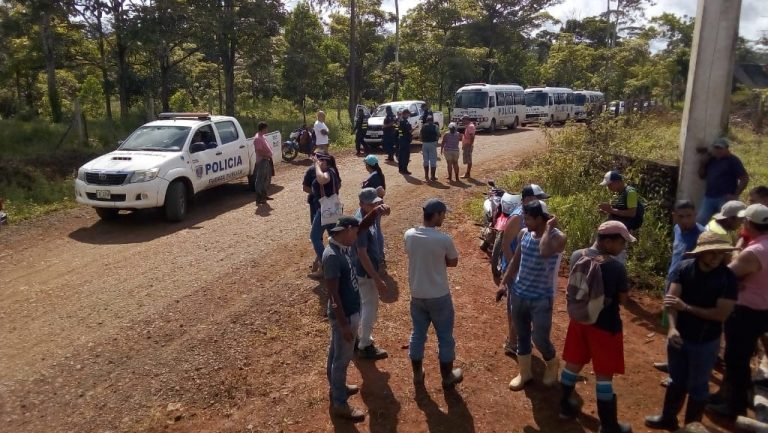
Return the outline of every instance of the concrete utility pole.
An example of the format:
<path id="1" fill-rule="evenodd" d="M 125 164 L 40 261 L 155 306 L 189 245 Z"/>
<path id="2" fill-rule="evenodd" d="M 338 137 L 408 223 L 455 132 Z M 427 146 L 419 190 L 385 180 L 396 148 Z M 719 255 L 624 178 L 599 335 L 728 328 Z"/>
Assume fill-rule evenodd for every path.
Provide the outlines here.
<path id="1" fill-rule="evenodd" d="M 738 32 L 741 7 L 741 0 L 699 0 L 697 10 L 687 87 L 682 123 L 680 145 L 680 170 L 677 197 L 690 199 L 699 204 L 704 192 L 704 185 L 697 172 L 701 155 L 697 153 L 697 148 L 711 145 L 715 139 L 723 135 L 727 129 L 735 58 L 735 48 Z"/>

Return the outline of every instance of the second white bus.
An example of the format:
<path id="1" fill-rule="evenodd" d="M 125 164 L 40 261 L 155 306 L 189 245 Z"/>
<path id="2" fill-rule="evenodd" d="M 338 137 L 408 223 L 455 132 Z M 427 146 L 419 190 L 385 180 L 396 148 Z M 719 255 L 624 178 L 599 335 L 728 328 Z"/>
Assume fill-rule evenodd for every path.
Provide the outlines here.
<path id="1" fill-rule="evenodd" d="M 525 89 L 525 97 L 526 113 L 525 120 L 521 122 L 523 125 L 535 123 L 550 125 L 557 122 L 564 122 L 569 120 L 573 117 L 574 97 L 573 90 L 569 88 L 547 87 L 538 87 Z"/>
<path id="2" fill-rule="evenodd" d="M 461 122 L 463 116 L 468 116 L 475 124 L 478 129 L 493 131 L 499 127 L 506 127 L 513 129 L 521 125 L 525 115 L 525 97 L 524 90 L 521 86 L 512 84 L 506 85 L 493 85 L 481 83 L 463 85 L 455 94 L 455 102 L 451 114 L 451 121 L 458 125 L 460 130 L 464 128 Z"/>

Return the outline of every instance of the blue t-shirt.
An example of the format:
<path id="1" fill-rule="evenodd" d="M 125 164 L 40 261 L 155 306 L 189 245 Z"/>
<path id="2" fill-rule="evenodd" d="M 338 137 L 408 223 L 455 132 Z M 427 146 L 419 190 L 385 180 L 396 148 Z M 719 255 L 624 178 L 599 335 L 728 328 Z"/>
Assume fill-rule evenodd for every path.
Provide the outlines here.
<path id="1" fill-rule="evenodd" d="M 323 187 L 323 192 L 325 197 L 329 197 L 335 194 L 338 194 L 341 185 L 341 181 L 340 177 L 335 169 L 331 168 L 328 170 L 331 174 L 332 180 L 324 185 L 320 185 L 316 178 L 312 180 L 311 189 L 312 187 L 312 198 L 319 206 L 319 200 L 322 196 L 320 188 Z"/>
<path id="2" fill-rule="evenodd" d="M 384 187 L 381 176 L 378 172 L 374 171 L 363 181 L 361 187 L 364 188 L 372 188 L 376 189 L 379 187 Z"/>
<path id="3" fill-rule="evenodd" d="M 683 259 L 683 255 L 687 252 L 692 251 L 696 246 L 700 234 L 705 231 L 705 227 L 697 223 L 693 229 L 686 231 L 682 231 L 678 224 L 674 226 L 674 236 L 672 254 L 670 266 L 668 270 L 668 282 L 671 281 L 671 276 L 679 264 Z"/>
<path id="4" fill-rule="evenodd" d="M 367 254 L 375 270 L 378 272 L 381 259 L 379 256 L 380 252 L 380 249 L 378 245 L 377 232 L 379 223 L 377 219 L 377 222 L 371 225 L 364 233 L 360 233 L 357 239 L 355 246 L 356 249 L 364 248 L 367 252 Z M 370 277 L 363 267 L 359 259 L 359 250 L 357 253 L 357 259 L 355 260 L 357 276 L 361 277 L 370 278 Z M 362 211 L 358 208 L 355 216 L 358 220 L 362 221 Z"/>
<path id="5" fill-rule="evenodd" d="M 721 159 L 714 158 L 710 159 L 706 166 L 706 188 L 705 193 L 706 197 L 717 198 L 736 193 L 738 185 L 738 179 L 747 173 L 740 159 L 734 155 L 729 155 Z"/>
<path id="6" fill-rule="evenodd" d="M 338 290 L 341 301 L 341 305 L 346 316 L 349 317 L 354 314 L 360 312 L 360 301 L 358 281 L 354 265 L 356 258 L 354 254 L 354 248 L 345 248 L 331 242 L 328 247 L 324 250 L 322 258 L 322 265 L 325 279 L 338 279 Z M 329 297 L 328 308 L 328 317 L 333 318 L 334 313 L 331 304 L 331 300 Z"/>

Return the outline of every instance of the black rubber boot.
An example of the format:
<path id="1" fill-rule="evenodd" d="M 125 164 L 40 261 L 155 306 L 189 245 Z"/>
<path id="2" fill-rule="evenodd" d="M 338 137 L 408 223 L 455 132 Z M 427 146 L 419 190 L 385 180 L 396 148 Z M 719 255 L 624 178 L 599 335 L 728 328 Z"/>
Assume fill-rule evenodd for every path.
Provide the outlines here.
<path id="1" fill-rule="evenodd" d="M 660 415 L 648 416 L 645 419 L 645 426 L 654 429 L 674 431 L 679 430 L 679 425 L 677 416 L 682 408 L 686 395 L 686 391 L 671 383 L 666 389 L 662 412 Z"/>
<path id="2" fill-rule="evenodd" d="M 689 397 L 687 404 L 685 415 L 685 425 L 696 422 L 701 422 L 703 417 L 704 412 L 707 404 L 707 400 L 694 400 Z"/>
<path id="3" fill-rule="evenodd" d="M 618 422 L 617 406 L 617 398 L 614 393 L 613 399 L 610 401 L 597 400 L 597 410 L 600 423 L 599 433 L 631 433 L 632 431 L 631 427 L 627 424 L 621 423 Z"/>
<path id="4" fill-rule="evenodd" d="M 436 181 L 437 180 L 436 173 L 436 167 L 431 167 L 430 169 L 431 179 L 432 181 Z"/>
<path id="5" fill-rule="evenodd" d="M 576 387 L 572 385 L 567 385 L 560 383 L 562 393 L 560 401 L 560 410 L 559 415 L 560 419 L 573 419 L 577 417 L 580 411 L 580 409 L 576 403 L 572 401 L 571 397 Z"/>
<path id="6" fill-rule="evenodd" d="M 413 373 L 413 378 L 414 384 L 424 384 L 425 373 L 423 369 L 423 360 L 411 360 L 412 367 Z"/>
<path id="7" fill-rule="evenodd" d="M 440 362 L 440 368 L 442 379 L 442 386 L 446 388 L 454 386 L 459 383 L 463 380 L 463 375 L 462 370 L 457 368 L 455 370 L 453 367 L 453 362 Z"/>

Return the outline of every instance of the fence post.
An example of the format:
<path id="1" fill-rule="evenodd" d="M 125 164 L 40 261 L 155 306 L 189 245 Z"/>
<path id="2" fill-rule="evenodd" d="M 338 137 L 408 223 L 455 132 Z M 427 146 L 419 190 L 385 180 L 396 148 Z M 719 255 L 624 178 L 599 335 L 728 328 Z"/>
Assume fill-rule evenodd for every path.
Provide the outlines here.
<path id="1" fill-rule="evenodd" d="M 79 98 L 75 98 L 74 102 L 73 113 L 73 120 L 78 136 L 78 145 L 85 145 L 88 140 L 85 124 L 85 118 L 81 106 Z"/>

